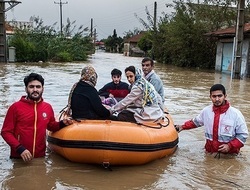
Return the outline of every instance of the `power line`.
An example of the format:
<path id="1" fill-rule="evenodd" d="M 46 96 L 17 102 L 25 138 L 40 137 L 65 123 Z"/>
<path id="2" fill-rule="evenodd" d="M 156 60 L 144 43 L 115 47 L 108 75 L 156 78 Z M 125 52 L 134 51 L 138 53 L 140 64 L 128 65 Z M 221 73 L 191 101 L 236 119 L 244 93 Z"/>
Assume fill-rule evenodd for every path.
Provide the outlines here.
<path id="1" fill-rule="evenodd" d="M 154 3 L 144 6 L 145 8 L 141 8 L 132 10 L 127 10 L 129 11 L 122 12 L 117 15 L 117 14 L 111 16 L 99 18 L 100 17 L 94 18 L 95 25 L 98 25 L 100 31 L 100 28 L 110 28 L 110 32 L 111 31 L 115 28 L 118 29 L 116 28 L 124 29 L 125 32 L 126 30 L 125 25 L 130 24 L 130 26 L 137 21 L 139 26 L 135 26 L 135 28 L 144 28 L 144 27 L 140 22 L 138 18 L 146 19 L 146 6 L 149 13 L 153 15 L 154 9 Z M 157 2 L 157 21 L 166 13 L 162 11 L 167 11 L 168 7 L 165 5 L 168 4 L 168 1 L 164 0 Z M 135 13 L 136 11 L 137 16 L 136 18 Z"/>
<path id="2" fill-rule="evenodd" d="M 147 5 L 143 8 L 136 9 L 127 11 L 126 12 L 122 12 L 118 14 L 114 15 L 113 13 L 111 16 L 105 17 L 94 17 L 94 20 L 97 22 L 99 22 L 106 25 L 113 25 L 111 24 L 115 22 L 124 23 L 129 23 L 133 20 L 136 20 L 135 13 L 139 16 L 137 17 L 145 17 L 146 15 L 146 10 L 145 12 L 146 6 L 149 11 L 149 12 L 153 14 L 154 4 L 154 3 Z M 167 7 L 165 6 L 167 2 L 166 1 L 159 1 L 161 2 L 157 4 L 158 6 L 158 10 L 157 12 L 162 13 L 162 8 L 166 9 Z M 160 16 L 156 16 L 159 18 L 160 18 Z M 160 15 L 159 13 L 158 15 Z M 160 9 L 160 12 L 159 11 Z"/>

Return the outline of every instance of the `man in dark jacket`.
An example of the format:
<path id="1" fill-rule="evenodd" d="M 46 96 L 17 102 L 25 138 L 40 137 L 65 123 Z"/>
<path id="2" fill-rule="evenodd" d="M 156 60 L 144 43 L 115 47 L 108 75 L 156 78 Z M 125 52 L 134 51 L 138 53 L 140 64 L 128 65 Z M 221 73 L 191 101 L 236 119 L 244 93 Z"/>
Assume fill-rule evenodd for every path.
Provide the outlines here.
<path id="1" fill-rule="evenodd" d="M 121 78 L 122 72 L 116 68 L 111 71 L 112 82 L 111 82 L 107 84 L 99 90 L 98 94 L 101 96 L 103 96 L 106 98 L 110 98 L 108 97 L 114 98 L 118 101 L 119 101 L 125 97 L 126 97 L 129 92 L 129 85 L 126 83 L 121 81 Z"/>
<path id="2" fill-rule="evenodd" d="M 30 161 L 34 158 L 41 157 L 45 156 L 46 144 L 46 129 L 52 131 L 56 131 L 67 125 L 72 124 L 72 121 L 69 119 L 65 119 L 59 122 L 55 121 L 54 113 L 51 105 L 43 100 L 42 96 L 44 88 L 44 80 L 42 76 L 36 73 L 32 73 L 24 78 L 25 88 L 27 94 L 26 96 L 22 96 L 20 100 L 11 105 L 7 112 L 3 125 L 2 129 L 1 134 L 3 138 L 9 145 L 11 149 L 10 158 L 22 158 L 25 162 Z"/>

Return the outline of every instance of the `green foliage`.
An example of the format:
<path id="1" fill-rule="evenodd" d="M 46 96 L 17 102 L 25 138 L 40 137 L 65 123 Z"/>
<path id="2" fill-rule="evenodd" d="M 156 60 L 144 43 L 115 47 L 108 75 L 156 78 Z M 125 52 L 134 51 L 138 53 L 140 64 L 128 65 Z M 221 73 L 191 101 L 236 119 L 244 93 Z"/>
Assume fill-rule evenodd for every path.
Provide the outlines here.
<path id="1" fill-rule="evenodd" d="M 120 53 L 122 48 L 123 39 L 121 37 L 117 37 L 117 34 L 115 29 L 114 28 L 113 34 L 112 36 L 108 36 L 108 38 L 104 40 L 105 45 L 106 49 L 106 51 L 117 53 Z"/>
<path id="2" fill-rule="evenodd" d="M 146 32 L 143 36 L 139 41 L 138 43 L 138 47 L 145 52 L 147 52 L 145 53 L 149 56 L 152 56 L 148 54 L 151 54 L 149 53 L 152 48 L 152 36 L 151 32 Z"/>
<path id="3" fill-rule="evenodd" d="M 70 53 L 65 51 L 60 51 L 62 52 L 57 53 L 54 58 L 54 61 L 61 62 L 69 62 L 73 61 L 73 59 Z"/>
<path id="4" fill-rule="evenodd" d="M 18 35 L 14 35 L 10 40 L 10 45 L 16 48 L 16 57 L 18 61 L 22 62 L 32 60 L 31 54 L 32 55 L 33 53 L 35 48 L 34 48 L 33 44 L 26 40 L 27 36 L 25 29 L 24 31 L 17 30 L 16 33 Z"/>
<path id="5" fill-rule="evenodd" d="M 42 20 L 37 17 L 34 19 L 33 28 L 25 29 L 16 29 L 14 35 L 10 38 L 9 42 L 9 46 L 12 46 L 16 48 L 16 57 L 17 61 L 21 62 L 28 61 L 28 62 L 47 61 L 51 60 L 52 61 L 83 61 L 87 59 L 88 53 L 92 53 L 94 49 L 94 46 L 89 36 L 82 36 L 83 33 L 87 31 L 87 28 L 79 27 L 77 33 L 73 34 L 75 30 L 76 26 L 72 26 L 75 22 L 71 23 L 68 18 L 67 23 L 63 30 L 63 35 L 62 35 L 54 29 L 55 25 L 51 26 L 44 26 Z"/>
<path id="6" fill-rule="evenodd" d="M 192 10 L 192 15 L 196 20 L 205 24 L 204 27 L 209 30 L 212 31 L 217 30 L 223 27 L 228 27 L 236 24 L 236 22 L 237 12 L 236 7 L 232 7 L 232 3 L 236 2 L 235 1 L 227 0 L 226 1 L 222 0 L 218 1 L 211 0 L 207 0 L 202 4 L 198 4 L 200 5 L 189 3 L 187 5 L 188 9 Z"/>
<path id="7" fill-rule="evenodd" d="M 176 10 L 171 14 L 165 14 L 160 18 L 156 30 L 154 27 L 153 18 L 146 7 L 147 22 L 139 18 L 139 20 L 148 31 L 146 35 L 139 41 L 139 46 L 142 50 L 147 51 L 150 56 L 158 61 L 169 64 L 174 64 L 183 67 L 198 67 L 213 68 L 215 64 L 216 48 L 216 40 L 205 36 L 206 33 L 222 28 L 228 27 L 234 25 L 236 20 L 236 9 L 231 6 L 236 1 L 224 0 L 206 0 L 201 4 L 195 4 L 189 1 L 185 4 L 183 0 L 174 1 L 174 4 L 165 6 L 174 8 Z"/>

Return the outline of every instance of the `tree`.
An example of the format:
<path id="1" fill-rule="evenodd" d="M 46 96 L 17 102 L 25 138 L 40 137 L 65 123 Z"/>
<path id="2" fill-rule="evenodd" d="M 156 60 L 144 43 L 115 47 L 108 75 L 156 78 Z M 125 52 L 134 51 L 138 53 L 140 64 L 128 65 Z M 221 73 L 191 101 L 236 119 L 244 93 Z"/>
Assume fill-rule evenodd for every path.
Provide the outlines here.
<path id="1" fill-rule="evenodd" d="M 148 33 L 147 31 L 139 41 L 138 43 L 138 47 L 145 52 L 147 56 L 151 56 L 151 52 L 150 51 L 152 48 L 152 43 L 153 45 L 152 38 L 152 33 L 149 31 Z"/>
<path id="2" fill-rule="evenodd" d="M 109 37 L 105 40 L 104 40 L 106 48 L 106 51 L 117 53 L 121 52 L 122 45 L 123 39 L 121 37 L 117 37 L 116 29 L 114 29 L 113 34 L 112 36 L 107 36 Z"/>
<path id="3" fill-rule="evenodd" d="M 136 27 L 133 31 L 129 30 L 129 31 L 123 33 L 124 35 L 123 39 L 127 39 L 133 37 L 131 36 L 137 35 L 141 33 L 141 30 L 137 28 Z"/>
<path id="4" fill-rule="evenodd" d="M 16 29 L 14 34 L 9 41 L 9 45 L 16 47 L 16 59 L 21 62 L 28 61 L 32 62 L 53 60 L 52 61 L 81 61 L 87 59 L 87 54 L 93 52 L 93 45 L 90 36 L 82 36 L 83 32 L 87 30 L 87 29 L 80 26 L 75 34 L 74 33 L 76 26 L 72 25 L 76 22 L 71 23 L 69 19 L 67 21 L 67 25 L 63 29 L 64 33 L 63 36 L 55 30 L 55 24 L 51 26 L 44 26 L 42 19 L 38 17 L 34 17 L 33 20 L 34 21 L 33 28 L 23 29 Z"/>
<path id="5" fill-rule="evenodd" d="M 205 34 L 223 27 L 228 27 L 235 24 L 236 16 L 236 9 L 231 6 L 235 1 L 225 0 L 218 1 L 212 0 L 206 0 L 201 4 L 195 4 L 190 1 L 186 3 L 182 0 L 177 0 L 171 5 L 165 5 L 170 6 L 175 9 L 175 12 L 168 14 L 163 14 L 159 20 L 156 29 L 153 29 L 153 19 L 146 7 L 147 22 L 139 18 L 139 20 L 148 31 L 148 35 L 139 43 L 141 48 L 144 49 L 151 48 L 147 45 L 152 43 L 151 50 L 148 50 L 155 59 L 164 63 L 169 63 L 184 67 L 200 67 L 213 68 L 215 64 L 216 46 L 215 39 L 206 37 Z"/>

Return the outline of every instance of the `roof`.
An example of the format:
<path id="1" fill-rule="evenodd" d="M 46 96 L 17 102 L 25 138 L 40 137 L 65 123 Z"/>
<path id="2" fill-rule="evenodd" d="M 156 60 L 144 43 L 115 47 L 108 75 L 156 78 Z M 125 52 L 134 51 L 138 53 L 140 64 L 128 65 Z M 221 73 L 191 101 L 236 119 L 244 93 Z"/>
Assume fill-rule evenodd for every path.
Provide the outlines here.
<path id="1" fill-rule="evenodd" d="M 211 36 L 223 37 L 228 36 L 235 36 L 236 31 L 235 29 L 236 27 L 234 26 L 232 27 L 227 28 L 223 29 L 220 29 L 216 31 L 207 33 L 204 35 Z M 250 33 L 250 23 L 245 23 L 244 28 L 244 33 Z"/>
<path id="2" fill-rule="evenodd" d="M 105 43 L 101 41 L 97 41 L 96 40 L 95 45 L 105 45 Z"/>
<path id="3" fill-rule="evenodd" d="M 124 40 L 125 44 L 127 41 L 127 43 L 134 42 L 139 42 L 139 41 L 143 36 L 145 33 L 146 32 L 142 32 L 129 38 Z"/>
<path id="4" fill-rule="evenodd" d="M 13 34 L 14 32 L 14 27 L 10 25 L 7 23 L 5 23 L 5 26 L 6 34 Z"/>

